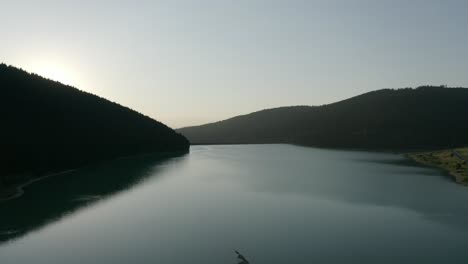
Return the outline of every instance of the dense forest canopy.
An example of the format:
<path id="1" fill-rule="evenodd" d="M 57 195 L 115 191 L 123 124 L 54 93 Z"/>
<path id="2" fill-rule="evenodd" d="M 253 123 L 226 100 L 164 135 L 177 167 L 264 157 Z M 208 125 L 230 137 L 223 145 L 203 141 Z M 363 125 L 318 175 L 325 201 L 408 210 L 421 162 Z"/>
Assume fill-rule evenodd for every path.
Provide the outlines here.
<path id="1" fill-rule="evenodd" d="M 314 107 L 308 106 L 298 106 L 286 107 L 264 110 L 218 122 L 204 125 L 179 129 L 193 144 L 271 143 L 288 143 L 320 147 L 351 148 L 384 149 L 392 150 L 415 149 L 442 148 L 468 145 L 468 89 L 462 88 L 448 88 L 444 86 L 422 86 L 417 88 L 387 89 L 374 91 L 332 104 Z"/>
<path id="2" fill-rule="evenodd" d="M 110 101 L 72 87 L 61 84 L 4 64 L 0 64 L 0 112 L 2 125 L 0 132 L 0 157 L 1 161 L 0 174 L 0 187 L 19 180 L 22 176 L 29 177 L 46 172 L 81 166 L 90 162 L 144 153 L 183 151 L 188 150 L 189 144 L 186 138 L 165 125 L 137 112 Z"/>

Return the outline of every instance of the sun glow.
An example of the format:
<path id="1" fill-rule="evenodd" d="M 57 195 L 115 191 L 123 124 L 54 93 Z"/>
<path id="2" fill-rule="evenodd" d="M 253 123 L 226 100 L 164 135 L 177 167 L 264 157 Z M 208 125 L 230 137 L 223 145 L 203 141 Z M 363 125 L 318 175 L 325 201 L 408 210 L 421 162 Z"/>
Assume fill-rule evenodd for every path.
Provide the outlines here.
<path id="1" fill-rule="evenodd" d="M 73 86 L 77 86 L 78 84 L 76 77 L 76 73 L 68 67 L 62 64 L 53 62 L 38 62 L 31 65 L 30 71 L 39 75 L 46 78 L 56 81 L 60 82 L 60 83 Z"/>
<path id="2" fill-rule="evenodd" d="M 72 85 L 72 80 L 67 72 L 63 69 L 50 67 L 51 68 L 45 67 L 47 68 L 41 69 L 38 73 L 38 74 L 49 79 L 63 83 L 63 84 Z"/>

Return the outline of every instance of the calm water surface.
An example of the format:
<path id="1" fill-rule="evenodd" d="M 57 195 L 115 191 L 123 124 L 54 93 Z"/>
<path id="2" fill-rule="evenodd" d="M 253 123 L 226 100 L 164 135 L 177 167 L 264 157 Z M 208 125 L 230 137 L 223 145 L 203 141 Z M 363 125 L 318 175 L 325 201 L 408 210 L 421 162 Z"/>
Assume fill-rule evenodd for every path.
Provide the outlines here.
<path id="1" fill-rule="evenodd" d="M 21 263 L 77 263 L 154 263 L 171 264 L 204 263 L 236 263 L 234 249 L 238 250 L 246 256 L 252 264 L 308 263 L 468 263 L 468 188 L 456 184 L 439 171 L 418 166 L 406 160 L 402 155 L 307 148 L 285 145 L 250 145 L 246 146 L 194 146 L 187 155 L 169 158 L 150 156 L 112 161 L 88 167 L 69 174 L 47 179 L 26 188 L 24 197 L 0 205 L 0 264 Z"/>

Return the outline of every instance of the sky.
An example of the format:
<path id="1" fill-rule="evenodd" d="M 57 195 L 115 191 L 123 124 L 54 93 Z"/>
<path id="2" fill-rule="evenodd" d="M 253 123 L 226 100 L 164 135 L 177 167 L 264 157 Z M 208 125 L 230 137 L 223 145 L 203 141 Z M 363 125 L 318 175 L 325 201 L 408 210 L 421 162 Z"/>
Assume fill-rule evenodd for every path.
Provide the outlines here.
<path id="1" fill-rule="evenodd" d="M 175 128 L 211 122 L 267 108 L 292 105 L 323 105 L 373 90 L 384 88 L 414 87 L 427 84 L 468 87 L 468 1 L 462 0 L 296 0 L 236 0 L 98 1 L 0 0 L 0 62 L 15 66 L 73 86 L 127 106 Z"/>

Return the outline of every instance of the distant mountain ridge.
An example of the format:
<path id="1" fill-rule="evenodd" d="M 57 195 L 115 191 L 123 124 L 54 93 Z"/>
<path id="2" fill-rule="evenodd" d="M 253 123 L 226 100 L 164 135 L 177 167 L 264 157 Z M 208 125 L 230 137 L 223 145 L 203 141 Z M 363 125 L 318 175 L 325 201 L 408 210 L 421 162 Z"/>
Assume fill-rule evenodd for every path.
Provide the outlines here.
<path id="1" fill-rule="evenodd" d="M 0 64 L 0 113 L 2 126 L 0 132 L 0 157 L 1 161 L 0 174 L 0 187 L 19 180 L 22 174 L 36 174 L 68 168 L 74 168 L 91 162 L 123 156 L 159 152 L 188 151 L 189 144 L 186 138 L 165 125 L 126 107 L 72 87 L 39 76 L 5 64 Z"/>
<path id="2" fill-rule="evenodd" d="M 420 149 L 437 148 L 468 145 L 468 88 L 448 88 L 444 86 L 422 86 L 417 88 L 389 89 L 378 90 L 357 96 L 338 102 L 321 106 L 298 106 L 284 107 L 264 110 L 205 125 L 182 128 L 177 130 L 188 138 L 192 144 L 242 144 L 265 143 L 289 143 L 310 146 L 340 148 L 386 149 L 390 150 L 409 149 Z"/>

